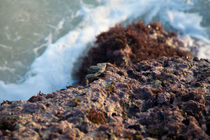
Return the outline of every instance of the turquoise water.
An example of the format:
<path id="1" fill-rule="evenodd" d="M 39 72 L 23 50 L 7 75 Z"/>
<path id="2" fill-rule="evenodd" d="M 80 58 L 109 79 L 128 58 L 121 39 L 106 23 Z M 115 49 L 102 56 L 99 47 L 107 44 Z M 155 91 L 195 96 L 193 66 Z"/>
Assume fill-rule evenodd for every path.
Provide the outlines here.
<path id="1" fill-rule="evenodd" d="M 76 0 L 22 0 L 1 0 L 0 3 L 0 53 L 0 80 L 2 80 L 6 83 L 15 83 L 23 81 L 23 77 L 30 68 L 30 66 L 34 60 L 36 58 L 41 55 L 46 48 L 48 44 L 51 44 L 74 28 L 81 22 L 81 16 L 79 16 L 77 12 L 81 9 L 81 3 L 89 4 L 95 7 L 98 3 L 93 0 L 86 0 L 82 1 Z"/>
<path id="2" fill-rule="evenodd" d="M 182 38 L 187 39 L 188 45 L 194 45 L 202 44 L 199 50 L 198 56 L 204 58 L 210 58 L 210 0 L 120 0 L 35 0 L 0 0 L 0 76 L 0 101 L 7 99 L 11 100 L 20 99 L 26 99 L 40 91 L 46 93 L 61 89 L 75 82 L 71 75 L 75 63 L 78 57 L 84 55 L 83 52 L 88 45 L 94 41 L 96 35 L 114 25 L 117 23 L 127 23 L 141 19 L 148 23 L 152 21 L 161 21 L 167 30 L 177 31 Z"/>

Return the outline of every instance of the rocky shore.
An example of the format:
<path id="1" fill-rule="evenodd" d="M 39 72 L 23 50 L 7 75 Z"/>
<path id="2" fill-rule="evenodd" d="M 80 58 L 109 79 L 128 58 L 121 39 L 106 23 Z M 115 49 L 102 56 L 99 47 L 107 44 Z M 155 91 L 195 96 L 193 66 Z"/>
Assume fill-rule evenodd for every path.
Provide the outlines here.
<path id="1" fill-rule="evenodd" d="M 82 66 L 76 74 L 80 79 L 80 84 L 62 90 L 47 94 L 40 93 L 36 96 L 31 97 L 28 101 L 4 101 L 0 106 L 0 139 L 5 140 L 9 139 L 26 140 L 31 139 L 38 140 L 61 139 L 59 140 L 72 139 L 94 139 L 98 140 L 111 139 L 134 139 L 138 140 L 145 139 L 199 139 L 204 140 L 210 139 L 210 61 L 205 59 L 199 59 L 191 55 L 180 47 L 183 44 L 178 39 L 175 34 L 165 32 L 159 23 L 153 23 L 147 26 L 140 22 L 125 27 L 118 25 L 107 32 L 102 33 L 97 37 L 96 46 L 90 50 L 87 57 L 83 58 Z"/>

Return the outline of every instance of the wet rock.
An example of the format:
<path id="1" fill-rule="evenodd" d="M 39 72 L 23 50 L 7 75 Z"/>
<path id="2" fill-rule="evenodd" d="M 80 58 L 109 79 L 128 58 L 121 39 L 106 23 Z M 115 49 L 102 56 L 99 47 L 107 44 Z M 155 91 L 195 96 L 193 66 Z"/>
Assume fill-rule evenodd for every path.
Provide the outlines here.
<path id="1" fill-rule="evenodd" d="M 45 94 L 44 94 L 40 92 L 39 92 L 37 96 L 33 96 L 27 101 L 34 103 L 32 102 L 36 102 L 41 101 L 45 99 Z"/>
<path id="2" fill-rule="evenodd" d="M 87 84 L 93 82 L 94 80 L 98 80 L 101 75 L 102 75 L 106 68 L 106 63 L 100 63 L 98 64 L 96 65 L 98 66 L 90 66 L 88 69 L 88 73 L 90 74 L 87 74 L 85 78 L 86 80 L 86 82 Z"/>
<path id="3" fill-rule="evenodd" d="M 97 66 L 91 66 L 88 68 L 88 72 L 92 74 L 99 73 L 103 73 L 104 72 L 106 67 L 106 63 L 98 63 Z"/>

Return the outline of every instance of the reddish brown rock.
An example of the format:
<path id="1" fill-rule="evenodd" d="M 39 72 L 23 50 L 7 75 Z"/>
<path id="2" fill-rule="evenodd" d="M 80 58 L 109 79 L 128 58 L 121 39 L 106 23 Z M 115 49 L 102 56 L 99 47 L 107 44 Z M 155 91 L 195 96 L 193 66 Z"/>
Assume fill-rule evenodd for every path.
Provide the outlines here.
<path id="1" fill-rule="evenodd" d="M 110 63 L 106 63 L 106 68 L 103 72 L 104 76 L 85 86 L 75 86 L 43 96 L 50 97 L 43 100 L 32 101 L 24 101 L 6 102 L 0 105 L 0 139 L 15 139 L 19 140 L 31 138 L 32 139 L 111 139 L 147 139 L 151 138 L 158 139 L 199 139 L 206 140 L 210 138 L 210 120 L 210 112 L 209 99 L 210 85 L 209 76 L 210 62 L 204 59 L 198 60 L 194 60 L 183 58 L 168 58 L 164 57 L 159 59 L 143 61 L 134 65 L 129 66 L 125 68 L 118 68 Z M 40 95 L 32 98 L 36 100 Z M 207 77 L 202 80 L 199 77 Z M 207 66 L 208 70 L 204 70 Z"/>

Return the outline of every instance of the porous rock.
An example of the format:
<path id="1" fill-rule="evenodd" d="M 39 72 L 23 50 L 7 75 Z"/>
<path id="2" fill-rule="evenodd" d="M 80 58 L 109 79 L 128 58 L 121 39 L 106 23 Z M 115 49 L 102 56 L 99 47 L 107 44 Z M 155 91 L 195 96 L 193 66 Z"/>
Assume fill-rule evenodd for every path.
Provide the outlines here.
<path id="1" fill-rule="evenodd" d="M 176 57 L 170 58 L 163 57 L 159 59 L 141 61 L 140 63 L 134 64 L 125 68 L 119 68 L 107 62 L 104 72 L 104 76 L 84 86 L 74 86 L 64 90 L 54 92 L 47 95 L 42 95 L 42 100 L 36 100 L 37 98 L 33 97 L 34 100 L 6 102 L 0 106 L 0 139 L 15 139 L 19 140 L 28 139 L 116 139 L 199 139 L 206 140 L 210 138 L 210 125 L 209 121 L 210 111 L 209 97 L 210 89 L 210 83 L 209 79 L 210 69 L 210 62 L 204 59 L 196 60 Z M 157 80 L 161 81 L 157 85 Z M 120 71 L 125 74 L 119 74 Z M 74 101 L 75 105 L 71 106 Z"/>

